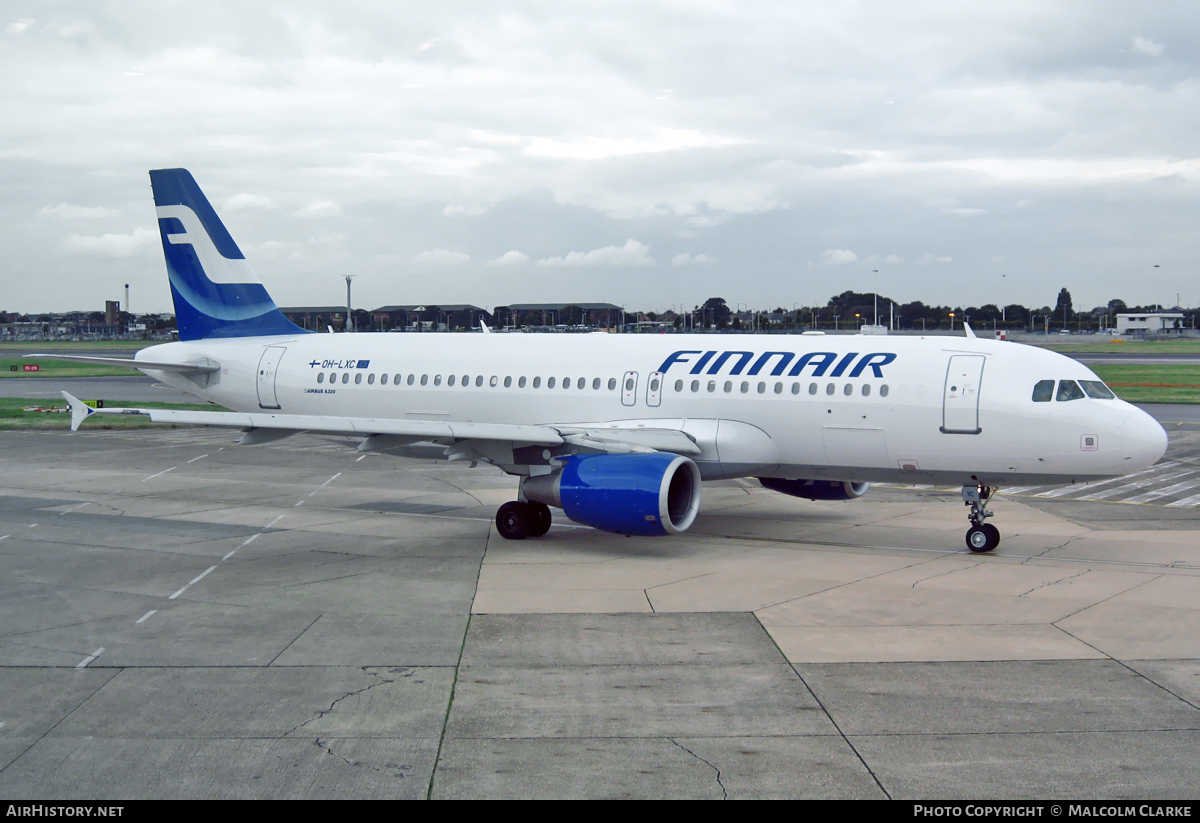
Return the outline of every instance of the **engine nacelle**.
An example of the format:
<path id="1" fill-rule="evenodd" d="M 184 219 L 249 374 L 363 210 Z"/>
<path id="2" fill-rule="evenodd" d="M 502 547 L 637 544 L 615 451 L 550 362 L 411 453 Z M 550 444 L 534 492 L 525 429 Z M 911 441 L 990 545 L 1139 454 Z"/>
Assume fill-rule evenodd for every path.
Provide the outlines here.
<path id="1" fill-rule="evenodd" d="M 764 487 L 788 495 L 813 500 L 851 500 L 863 496 L 869 488 L 869 482 L 860 482 L 767 478 L 758 478 Z"/>
<path id="2" fill-rule="evenodd" d="M 645 454 L 585 455 L 570 457 L 559 473 L 526 478 L 521 487 L 523 495 L 529 500 L 560 508 L 573 520 L 606 531 L 630 535 L 655 536 L 681 533 L 691 526 L 699 509 L 701 485 L 700 473 L 696 464 L 686 457 L 664 453 Z"/>

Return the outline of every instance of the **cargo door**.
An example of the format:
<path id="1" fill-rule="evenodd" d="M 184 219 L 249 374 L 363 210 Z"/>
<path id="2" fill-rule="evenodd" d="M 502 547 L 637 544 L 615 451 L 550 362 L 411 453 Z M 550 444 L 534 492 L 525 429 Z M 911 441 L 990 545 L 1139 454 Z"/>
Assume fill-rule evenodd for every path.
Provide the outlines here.
<path id="1" fill-rule="evenodd" d="M 949 362 L 944 389 L 943 406 L 943 423 L 940 430 L 944 433 L 975 434 L 980 433 L 978 410 L 980 385 L 985 359 L 984 355 L 952 355 Z"/>
<path id="2" fill-rule="evenodd" d="M 638 380 L 638 373 L 634 371 L 630 371 L 625 373 L 622 384 L 622 403 L 626 406 L 634 406 L 636 403 L 636 396 Z"/>
<path id="3" fill-rule="evenodd" d="M 285 347 L 274 346 L 266 348 L 260 360 L 257 378 L 257 390 L 260 407 L 266 409 L 279 409 L 280 405 L 277 399 L 276 390 L 276 377 L 280 361 L 286 349 Z"/>

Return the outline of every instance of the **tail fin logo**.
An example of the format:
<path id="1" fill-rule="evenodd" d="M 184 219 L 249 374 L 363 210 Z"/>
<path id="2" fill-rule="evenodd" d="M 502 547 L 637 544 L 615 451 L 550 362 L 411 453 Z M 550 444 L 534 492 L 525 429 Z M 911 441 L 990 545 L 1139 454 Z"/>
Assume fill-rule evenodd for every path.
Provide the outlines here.
<path id="1" fill-rule="evenodd" d="M 160 224 L 164 242 L 174 245 L 191 245 L 207 279 L 214 284 L 259 284 L 260 282 L 245 259 L 230 259 L 220 253 L 198 215 L 190 207 L 183 205 L 157 206 L 157 215 L 160 220 L 169 219 L 178 221 L 183 227 L 182 233 L 168 228 L 169 224 Z"/>

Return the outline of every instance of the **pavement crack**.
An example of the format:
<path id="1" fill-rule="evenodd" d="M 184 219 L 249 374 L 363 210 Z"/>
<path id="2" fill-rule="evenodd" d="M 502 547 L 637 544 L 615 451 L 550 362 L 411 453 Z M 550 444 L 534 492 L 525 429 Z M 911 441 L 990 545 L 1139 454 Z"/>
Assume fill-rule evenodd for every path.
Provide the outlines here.
<path id="1" fill-rule="evenodd" d="M 983 561 L 963 567 L 956 568 L 943 572 L 918 579 L 912 584 L 911 588 L 915 588 L 920 583 L 925 581 L 971 569 L 983 564 Z"/>
<path id="2" fill-rule="evenodd" d="M 722 800 L 728 800 L 728 792 L 722 780 L 722 774 L 720 769 L 712 763 L 681 744 L 673 738 L 668 737 L 667 740 L 689 754 L 693 757 L 707 765 L 714 770 L 717 782 L 722 792 Z"/>
<path id="3" fill-rule="evenodd" d="M 1021 565 L 1025 565 L 1034 559 L 1039 559 L 1045 557 L 1049 552 L 1062 549 L 1076 541 L 1082 539 L 1082 535 L 1069 538 L 1064 542 L 1057 546 L 1052 546 L 1048 547 L 1041 552 L 1026 558 L 1022 560 Z"/>
<path id="4" fill-rule="evenodd" d="M 1032 592 L 1048 586 L 1057 584 L 1067 580 L 1082 576 L 1086 574 L 1091 573 L 1092 569 L 1087 569 L 1079 573 L 1054 580 L 1045 582 L 1042 584 L 1020 594 L 1016 597 L 1023 597 Z"/>
<path id="5" fill-rule="evenodd" d="M 377 682 L 371 683 L 361 688 L 347 693 L 333 700 L 327 709 L 317 710 L 316 715 L 292 728 L 281 737 L 287 737 L 311 723 L 320 719 L 334 711 L 339 703 L 347 699 L 364 693 L 381 685 L 394 682 L 398 678 L 394 677 L 389 678 L 382 674 L 363 668 L 364 672 L 377 678 Z M 402 677 L 411 676 L 413 670 L 404 670 L 396 673 Z M 386 674 L 393 674 L 390 670 Z"/>

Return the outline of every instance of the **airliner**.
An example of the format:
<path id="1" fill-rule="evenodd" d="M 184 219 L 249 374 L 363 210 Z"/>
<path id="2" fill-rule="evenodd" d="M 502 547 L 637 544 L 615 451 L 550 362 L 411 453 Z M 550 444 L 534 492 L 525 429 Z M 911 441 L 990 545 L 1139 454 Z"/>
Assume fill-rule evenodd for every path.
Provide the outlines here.
<path id="1" fill-rule="evenodd" d="M 231 411 L 92 408 L 66 393 L 74 430 L 93 415 L 138 414 L 159 422 L 241 428 L 240 444 L 260 444 L 303 432 L 354 437 L 358 450 L 490 464 L 519 479 L 519 492 L 496 513 L 496 529 L 507 540 L 541 536 L 551 527 L 552 506 L 577 523 L 624 535 L 675 535 L 686 531 L 698 516 L 703 480 L 756 477 L 768 490 L 810 500 L 854 500 L 874 482 L 961 486 L 969 524 L 965 543 L 972 552 L 992 552 L 1001 540 L 987 503 L 1005 485 L 1067 484 L 1118 477 L 1150 467 L 1166 453 L 1166 432 L 1149 414 L 1119 399 L 1088 367 L 1057 353 L 1009 342 L 967 336 L 765 335 L 324 334 L 298 328 L 280 312 L 188 170 L 151 170 L 152 186 L 180 340 L 139 350 L 134 359 L 40 355 L 137 368 L 151 377 Z"/>

